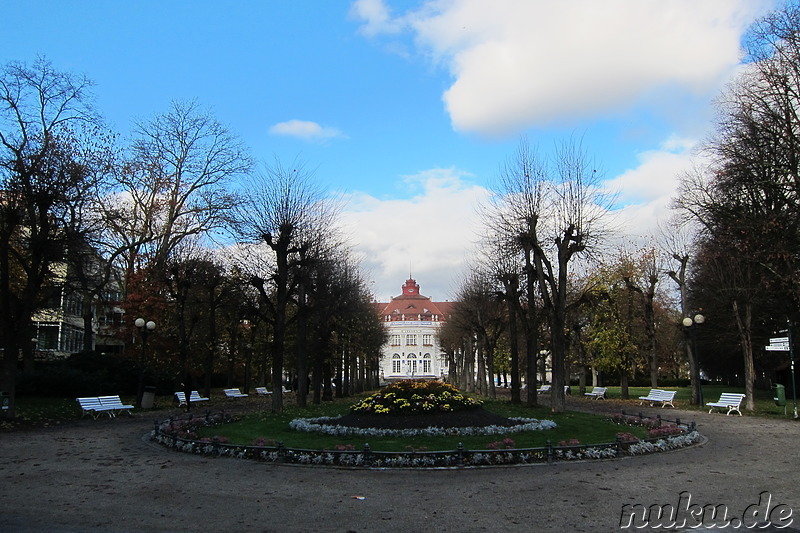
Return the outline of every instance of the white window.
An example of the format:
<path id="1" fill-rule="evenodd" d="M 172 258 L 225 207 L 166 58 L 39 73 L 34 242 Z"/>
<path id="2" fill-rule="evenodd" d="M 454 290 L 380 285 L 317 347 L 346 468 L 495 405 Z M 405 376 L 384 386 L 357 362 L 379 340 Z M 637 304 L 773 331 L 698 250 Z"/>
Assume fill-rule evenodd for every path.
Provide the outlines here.
<path id="1" fill-rule="evenodd" d="M 411 376 L 415 375 L 417 371 L 417 358 L 415 354 L 409 354 L 408 357 L 408 370 Z"/>
<path id="2" fill-rule="evenodd" d="M 399 374 L 401 371 L 401 360 L 399 354 L 394 354 L 392 360 L 392 373 L 395 374 Z"/>
<path id="3" fill-rule="evenodd" d="M 407 334 L 406 337 L 406 345 L 413 346 L 417 345 L 417 338 L 416 334 Z"/>
<path id="4" fill-rule="evenodd" d="M 433 344 L 433 338 L 432 334 L 424 334 L 423 337 L 423 345 L 428 346 L 432 346 Z"/>
<path id="5" fill-rule="evenodd" d="M 394 346 L 399 346 L 401 341 L 401 336 L 398 334 L 396 334 L 391 336 L 391 345 Z"/>
<path id="6" fill-rule="evenodd" d="M 423 357 L 423 373 L 426 374 L 430 374 L 431 372 L 431 357 L 429 353 L 426 353 Z"/>

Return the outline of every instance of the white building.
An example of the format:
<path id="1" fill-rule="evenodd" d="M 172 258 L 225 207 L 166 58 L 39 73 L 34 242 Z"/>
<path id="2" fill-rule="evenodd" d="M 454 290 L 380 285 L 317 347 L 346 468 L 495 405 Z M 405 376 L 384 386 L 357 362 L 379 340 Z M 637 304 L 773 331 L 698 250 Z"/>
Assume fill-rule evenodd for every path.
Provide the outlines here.
<path id="1" fill-rule="evenodd" d="M 448 372 L 446 355 L 441 350 L 437 333 L 439 329 L 448 318 L 453 302 L 433 302 L 430 297 L 422 296 L 419 292 L 419 286 L 414 279 L 409 278 L 402 287 L 402 293 L 387 303 L 377 303 L 376 306 L 387 330 L 389 340 L 382 349 L 380 364 L 380 381 L 393 381 L 401 379 L 430 379 L 447 376 Z"/>

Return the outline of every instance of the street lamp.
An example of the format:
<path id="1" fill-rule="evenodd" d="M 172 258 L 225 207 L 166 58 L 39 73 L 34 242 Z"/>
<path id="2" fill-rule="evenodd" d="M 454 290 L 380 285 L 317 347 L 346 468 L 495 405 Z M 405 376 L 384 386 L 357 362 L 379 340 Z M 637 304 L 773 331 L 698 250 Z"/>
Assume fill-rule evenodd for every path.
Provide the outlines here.
<path id="1" fill-rule="evenodd" d="M 134 323 L 139 330 L 142 337 L 143 343 L 146 342 L 147 337 L 156 327 L 156 323 L 153 321 L 147 321 L 143 318 L 137 318 Z"/>
<path id="2" fill-rule="evenodd" d="M 692 317 L 687 317 L 683 318 L 682 323 L 690 338 L 691 342 L 691 350 L 695 361 L 694 378 L 696 389 L 696 394 L 698 405 L 703 406 L 704 404 L 703 393 L 701 383 L 701 376 L 700 359 L 696 342 L 696 326 L 702 325 L 705 321 L 705 317 L 701 313 L 697 313 Z"/>
<path id="3" fill-rule="evenodd" d="M 146 366 L 145 350 L 148 337 L 156 328 L 156 324 L 153 320 L 147 321 L 142 317 L 135 319 L 134 324 L 138 329 L 142 341 L 140 359 L 140 374 L 137 393 L 136 404 L 137 409 L 142 407 L 142 400 L 144 393 L 144 382 Z"/>

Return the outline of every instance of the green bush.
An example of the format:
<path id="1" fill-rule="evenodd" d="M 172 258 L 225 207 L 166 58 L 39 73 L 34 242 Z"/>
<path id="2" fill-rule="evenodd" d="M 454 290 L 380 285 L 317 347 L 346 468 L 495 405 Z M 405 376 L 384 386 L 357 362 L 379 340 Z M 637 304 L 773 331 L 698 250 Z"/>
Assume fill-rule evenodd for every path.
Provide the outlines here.
<path id="1" fill-rule="evenodd" d="M 481 405 L 480 401 L 464 395 L 453 386 L 439 381 L 413 380 L 404 380 L 391 384 L 380 391 L 363 399 L 350 408 L 353 413 L 363 414 L 402 415 L 441 412 L 450 412 L 477 407 Z"/>

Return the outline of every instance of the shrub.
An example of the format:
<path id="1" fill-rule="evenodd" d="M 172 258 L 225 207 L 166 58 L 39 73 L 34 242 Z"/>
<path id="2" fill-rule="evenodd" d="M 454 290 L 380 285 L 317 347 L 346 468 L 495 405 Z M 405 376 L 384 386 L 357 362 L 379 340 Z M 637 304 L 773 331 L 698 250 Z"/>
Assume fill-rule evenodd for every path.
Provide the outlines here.
<path id="1" fill-rule="evenodd" d="M 402 380 L 387 386 L 381 391 L 365 398 L 351 407 L 352 413 L 389 415 L 450 412 L 473 408 L 481 405 L 480 401 L 464 395 L 453 386 L 439 381 L 413 380 Z"/>

